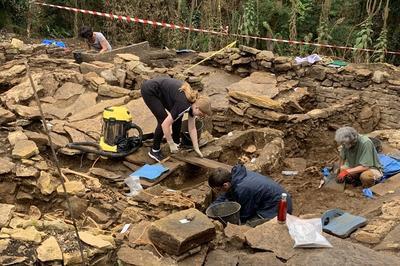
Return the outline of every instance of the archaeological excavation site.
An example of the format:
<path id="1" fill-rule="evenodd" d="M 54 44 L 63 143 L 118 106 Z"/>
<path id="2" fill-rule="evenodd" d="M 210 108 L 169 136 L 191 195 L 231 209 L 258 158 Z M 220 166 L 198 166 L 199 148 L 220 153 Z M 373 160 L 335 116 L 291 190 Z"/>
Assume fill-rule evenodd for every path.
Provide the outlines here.
<path id="1" fill-rule="evenodd" d="M 348 174 L 343 183 L 336 180 L 335 165 L 341 158 L 338 136 L 341 129 L 350 127 L 355 130 L 359 139 L 369 138 L 376 146 L 371 146 L 375 154 L 383 154 L 398 162 L 400 158 L 400 68 L 387 64 L 371 64 L 333 63 L 331 59 L 322 56 L 317 62 L 296 62 L 293 57 L 283 57 L 268 51 L 241 45 L 233 45 L 220 51 L 203 53 L 152 48 L 146 41 L 101 54 L 73 53 L 62 48 L 27 43 L 14 39 L 0 43 L 0 265 L 316 265 L 400 265 L 400 175 L 395 173 L 368 186 L 351 181 Z M 197 148 L 189 130 L 194 117 L 191 113 L 184 115 L 178 140 L 161 139 L 161 151 L 154 150 L 153 142 L 158 121 L 142 95 L 145 82 L 166 77 L 189 84 L 191 89 L 210 101 L 212 114 L 194 119 L 198 142 Z M 244 172 L 241 182 L 257 177 L 254 187 L 239 187 L 234 180 L 216 186 L 214 176 L 218 173 Z M 273 196 L 261 193 L 265 181 L 279 191 L 279 198 L 268 203 L 275 215 L 265 216 L 257 211 Z M 224 194 L 233 194 L 229 201 L 214 203 L 227 183 L 230 187 Z M 288 198 L 288 205 L 281 218 L 282 190 Z M 154 151 L 164 156 L 158 162 L 148 155 Z M 248 222 L 253 214 L 261 219 L 256 224 Z M 164 105 L 170 117 L 175 112 Z"/>

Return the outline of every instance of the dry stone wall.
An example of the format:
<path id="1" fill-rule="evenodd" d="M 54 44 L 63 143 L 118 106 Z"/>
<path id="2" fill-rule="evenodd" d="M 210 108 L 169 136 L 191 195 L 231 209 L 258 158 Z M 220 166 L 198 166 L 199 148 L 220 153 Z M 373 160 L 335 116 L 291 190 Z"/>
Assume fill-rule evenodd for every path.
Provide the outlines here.
<path id="1" fill-rule="evenodd" d="M 222 54 L 217 55 L 208 63 L 246 78 L 255 72 L 266 72 L 275 74 L 277 83 L 280 93 L 285 90 L 281 88 L 286 86 L 288 91 L 300 88 L 305 88 L 309 94 L 307 107 L 300 103 L 304 110 L 296 108 L 290 112 L 286 111 L 261 108 L 248 103 L 230 95 L 230 110 L 220 110 L 219 115 L 215 116 L 214 121 L 217 132 L 225 133 L 244 125 L 248 127 L 257 124 L 263 124 L 270 125 L 276 123 L 293 123 L 297 121 L 304 121 L 312 118 L 314 124 L 316 119 L 328 119 L 330 123 L 337 123 L 342 125 L 348 123 L 354 125 L 363 132 L 369 132 L 375 129 L 400 129 L 400 72 L 396 67 L 384 64 L 352 64 L 338 68 L 328 66 L 328 61 L 323 60 L 313 65 L 306 63 L 297 66 L 292 58 L 276 56 L 271 51 L 262 51 L 249 47 L 241 46 L 237 48 L 226 49 Z M 198 58 L 206 58 L 211 53 L 201 53 Z M 349 101 L 349 97 L 355 99 Z M 230 118 L 228 123 L 226 117 Z"/>

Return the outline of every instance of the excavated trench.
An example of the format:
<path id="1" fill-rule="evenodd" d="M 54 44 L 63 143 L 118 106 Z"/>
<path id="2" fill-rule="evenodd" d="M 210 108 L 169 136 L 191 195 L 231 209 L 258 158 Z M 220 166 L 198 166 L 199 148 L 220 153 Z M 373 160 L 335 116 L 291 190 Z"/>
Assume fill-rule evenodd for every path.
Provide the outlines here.
<path id="1" fill-rule="evenodd" d="M 325 211 L 338 208 L 358 215 L 370 201 L 363 197 L 360 187 L 347 186 L 345 193 L 318 188 L 322 177 L 321 169 L 338 160 L 337 148 L 334 139 L 334 130 L 343 124 L 360 126 L 356 120 L 359 111 L 356 99 L 338 106 L 328 96 L 332 97 L 328 87 L 324 89 L 327 96 L 317 95 L 317 86 L 310 85 L 308 90 L 295 90 L 299 83 L 294 72 L 275 76 L 257 73 L 248 91 L 265 79 L 279 87 L 276 100 L 281 100 L 282 106 L 274 111 L 246 102 L 228 96 L 226 88 L 241 81 L 240 77 L 216 68 L 200 66 L 191 71 L 188 80 L 193 81 L 192 87 L 202 89 L 202 93 L 209 95 L 215 103 L 215 114 L 205 122 L 205 130 L 213 134 L 203 134 L 208 143 L 201 150 L 206 158 L 229 165 L 242 163 L 249 169 L 269 176 L 284 187 L 292 195 L 294 215 L 306 215 L 320 217 Z M 176 164 L 169 176 L 158 184 L 145 190 L 133 197 L 125 197 L 129 190 L 123 180 L 141 166 L 154 163 L 146 154 L 152 142 L 146 142 L 140 150 L 122 160 L 106 159 L 87 154 L 64 155 L 60 146 L 57 154 L 67 182 L 79 185 L 69 197 L 73 216 L 82 230 L 102 230 L 115 238 L 115 246 L 128 245 L 136 249 L 146 248 L 156 253 L 148 242 L 134 235 L 143 232 L 150 223 L 177 211 L 195 207 L 204 212 L 215 196 L 206 183 L 211 170 L 170 158 L 166 163 Z M 2 202 L 15 205 L 16 217 L 23 217 L 26 221 L 14 220 L 13 226 L 24 227 L 33 216 L 47 222 L 36 226 L 50 235 L 57 236 L 63 253 L 75 253 L 79 250 L 71 226 L 70 210 L 64 197 L 57 187 L 60 183 L 50 151 L 43 136 L 28 135 L 37 143 L 40 154 L 29 159 L 14 160 L 17 169 L 38 168 L 31 176 L 17 176 L 14 170 L 2 176 L 0 193 L 3 197 Z M 7 139 L 8 133 L 21 130 L 41 133 L 42 127 L 36 115 L 29 118 L 28 125 L 19 115 L 11 125 L 0 131 L 1 146 L 0 153 L 11 160 L 12 146 Z M 99 77 L 88 77 L 88 82 L 59 73 L 52 95 L 66 80 L 84 84 L 86 92 L 99 92 L 100 85 L 96 83 Z M 91 254 L 91 263 L 102 262 L 109 265 L 117 261 L 115 251 L 96 249 L 87 244 L 84 249 Z M 5 252 L 34 259 L 36 255 L 33 247 L 14 239 Z M 145 114 L 141 113 L 143 105 L 129 93 L 131 104 L 138 113 L 133 115 L 147 131 L 154 129 Z M 186 63 L 178 61 L 160 66 L 176 69 L 159 69 L 159 73 L 147 72 L 142 76 L 181 73 L 187 67 Z M 64 125 L 73 128 L 66 119 L 57 119 L 53 117 L 54 131 L 65 137 L 71 132 L 64 131 Z M 76 95 L 51 107 L 69 106 L 78 99 Z M 137 86 L 142 74 L 133 74 L 129 77 L 131 86 Z M 92 132 L 88 129 L 76 128 L 92 138 L 98 138 L 99 131 Z M 134 227 L 129 235 L 119 234 L 126 223 Z M 106 100 L 111 97 L 99 93 L 96 100 Z M 89 115 L 79 121 L 98 122 Z M 34 102 L 22 101 L 20 105 L 35 106 Z M 10 89 L 4 82 L 0 89 Z M 42 186 L 43 184 L 52 185 L 51 189 Z M 281 171 L 297 172 L 288 175 Z M 183 152 L 181 156 L 185 157 L 187 153 Z M 366 133 L 370 131 L 361 127 Z"/>

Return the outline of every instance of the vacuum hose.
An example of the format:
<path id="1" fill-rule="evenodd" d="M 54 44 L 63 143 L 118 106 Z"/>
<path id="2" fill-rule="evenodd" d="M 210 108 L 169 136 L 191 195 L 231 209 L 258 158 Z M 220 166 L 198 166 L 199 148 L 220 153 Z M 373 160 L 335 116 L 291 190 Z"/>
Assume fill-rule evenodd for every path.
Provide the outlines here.
<path id="1" fill-rule="evenodd" d="M 103 156 L 111 158 L 119 158 L 127 156 L 132 153 L 138 150 L 142 146 L 143 138 L 143 133 L 142 129 L 138 126 L 136 124 L 132 123 L 129 129 L 136 129 L 140 135 L 134 137 L 122 138 L 117 139 L 116 143 L 118 152 L 103 151 L 98 143 L 90 142 L 75 142 L 67 144 L 67 148 L 79 150 L 84 152 L 97 154 Z"/>

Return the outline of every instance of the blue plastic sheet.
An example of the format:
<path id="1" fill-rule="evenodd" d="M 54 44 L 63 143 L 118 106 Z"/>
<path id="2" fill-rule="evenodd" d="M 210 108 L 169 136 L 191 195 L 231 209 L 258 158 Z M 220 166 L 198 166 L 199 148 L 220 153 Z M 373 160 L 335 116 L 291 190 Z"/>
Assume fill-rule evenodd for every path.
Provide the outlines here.
<path id="1" fill-rule="evenodd" d="M 53 45 L 57 47 L 64 48 L 66 48 L 66 46 L 64 42 L 54 40 L 44 39 L 42 42 L 42 44 L 46 45 L 50 46 L 48 45 Z"/>
<path id="2" fill-rule="evenodd" d="M 397 160 L 392 157 L 382 154 L 378 154 L 378 157 L 383 169 L 383 179 L 386 179 L 398 173 L 400 173 L 400 160 Z"/>
<path id="3" fill-rule="evenodd" d="M 129 175 L 131 176 L 135 176 L 151 180 L 157 179 L 160 176 L 165 172 L 169 170 L 168 168 L 159 163 L 157 164 L 155 164 L 151 165 L 147 164 L 143 166 L 131 174 Z"/>

